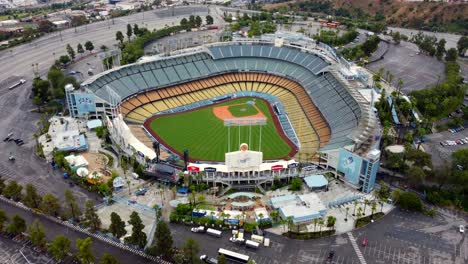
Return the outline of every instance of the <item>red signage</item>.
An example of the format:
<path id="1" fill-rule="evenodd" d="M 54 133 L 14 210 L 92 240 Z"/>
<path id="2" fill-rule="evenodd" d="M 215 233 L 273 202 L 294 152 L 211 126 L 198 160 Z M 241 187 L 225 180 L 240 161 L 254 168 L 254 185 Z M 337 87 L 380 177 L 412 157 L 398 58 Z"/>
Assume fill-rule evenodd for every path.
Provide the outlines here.
<path id="1" fill-rule="evenodd" d="M 274 165 L 276 166 L 272 166 L 271 169 L 273 171 L 278 171 L 283 169 L 284 168 L 283 165 Z"/>
<path id="2" fill-rule="evenodd" d="M 188 166 L 187 169 L 188 171 L 193 172 L 199 172 L 200 170 L 200 168 L 195 166 Z"/>

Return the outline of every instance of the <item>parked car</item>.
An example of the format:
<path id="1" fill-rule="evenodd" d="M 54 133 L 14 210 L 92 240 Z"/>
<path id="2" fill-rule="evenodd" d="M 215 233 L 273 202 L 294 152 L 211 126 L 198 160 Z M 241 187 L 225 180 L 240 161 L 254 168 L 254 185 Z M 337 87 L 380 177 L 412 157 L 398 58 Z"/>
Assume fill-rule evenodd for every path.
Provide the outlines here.
<path id="1" fill-rule="evenodd" d="M 206 232 L 205 231 L 205 227 L 203 226 L 197 226 L 199 227 L 195 227 L 191 228 L 191 232 L 198 233 Z"/>
<path id="2" fill-rule="evenodd" d="M 135 193 L 136 196 L 140 196 L 145 195 L 145 193 L 149 190 L 146 188 L 139 188 Z"/>
<path id="3" fill-rule="evenodd" d="M 212 257 L 208 257 L 207 255 L 202 255 L 201 257 L 200 255 L 200 260 L 204 261 L 205 263 L 214 264 L 218 264 L 218 260 L 217 259 Z"/>
<path id="4" fill-rule="evenodd" d="M 460 225 L 459 227 L 459 231 L 460 233 L 464 233 L 465 229 L 464 225 Z"/>
<path id="5" fill-rule="evenodd" d="M 234 243 L 238 244 L 242 244 L 246 241 L 245 240 L 244 238 L 230 237 L 229 240 Z"/>
<path id="6" fill-rule="evenodd" d="M 368 241 L 367 237 L 364 237 L 362 241 L 362 246 L 365 247 L 367 245 Z"/>

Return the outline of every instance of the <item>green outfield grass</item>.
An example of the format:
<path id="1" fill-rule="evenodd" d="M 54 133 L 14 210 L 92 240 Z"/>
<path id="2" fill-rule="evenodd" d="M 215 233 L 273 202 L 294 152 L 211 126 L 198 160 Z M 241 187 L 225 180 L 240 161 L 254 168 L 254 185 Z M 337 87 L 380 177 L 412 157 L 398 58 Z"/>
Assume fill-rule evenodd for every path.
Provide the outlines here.
<path id="1" fill-rule="evenodd" d="M 254 98 L 242 98 L 189 112 L 183 112 L 179 114 L 163 116 L 152 121 L 149 125 L 149 129 L 156 133 L 163 141 L 163 143 L 181 153 L 184 149 L 188 149 L 191 158 L 197 160 L 209 160 L 224 161 L 224 155 L 228 150 L 228 128 L 224 126 L 224 122 L 216 117 L 213 113 L 213 107 L 224 105 L 233 105 L 255 100 Z M 262 137 L 261 149 L 264 159 L 288 158 L 291 148 L 280 135 L 276 128 L 267 104 L 265 101 L 256 99 L 256 104 L 259 109 L 267 118 L 267 124 L 261 127 Z M 251 150 L 259 150 L 259 144 L 260 126 L 248 126 L 240 127 L 234 126 L 230 128 L 231 143 L 230 150 L 234 151 L 238 150 L 240 143 L 248 143 Z M 254 107 L 245 105 L 255 111 L 251 113 L 256 115 L 257 111 Z M 242 116 L 246 116 L 244 113 L 251 110 L 241 111 Z M 249 142 L 249 129 L 250 131 L 250 145 Z M 235 108 L 234 111 L 241 109 Z"/>

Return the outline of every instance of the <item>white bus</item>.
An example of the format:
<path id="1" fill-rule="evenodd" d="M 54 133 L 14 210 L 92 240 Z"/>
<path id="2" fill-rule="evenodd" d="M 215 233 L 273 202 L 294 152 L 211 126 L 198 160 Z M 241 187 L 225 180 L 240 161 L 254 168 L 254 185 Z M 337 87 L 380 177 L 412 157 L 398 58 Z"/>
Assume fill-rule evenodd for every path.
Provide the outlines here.
<path id="1" fill-rule="evenodd" d="M 249 256 L 238 253 L 228 250 L 221 248 L 218 250 L 218 254 L 221 255 L 221 254 L 224 255 L 227 260 L 233 261 L 239 263 L 247 263 L 250 259 L 250 257 Z"/>
<path id="2" fill-rule="evenodd" d="M 260 244 L 257 242 L 250 240 L 246 240 L 245 244 L 246 244 L 247 247 L 251 248 L 256 249 L 258 248 Z"/>
<path id="3" fill-rule="evenodd" d="M 8 89 L 11 90 L 25 83 L 27 81 L 23 79 L 20 79 L 20 80 L 9 87 Z"/>
<path id="4" fill-rule="evenodd" d="M 221 237 L 222 232 L 221 231 L 209 228 L 206 231 L 207 234 L 218 237 Z"/>

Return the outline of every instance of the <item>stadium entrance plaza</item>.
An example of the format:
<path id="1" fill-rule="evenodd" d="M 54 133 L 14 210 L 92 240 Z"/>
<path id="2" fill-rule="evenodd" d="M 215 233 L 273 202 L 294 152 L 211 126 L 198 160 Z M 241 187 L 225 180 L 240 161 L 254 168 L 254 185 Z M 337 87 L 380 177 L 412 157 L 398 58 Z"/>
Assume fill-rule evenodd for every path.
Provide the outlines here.
<path id="1" fill-rule="evenodd" d="M 115 194 L 115 200 L 111 205 L 99 206 L 98 212 L 103 222 L 103 227 L 108 227 L 110 223 L 110 213 L 117 212 L 126 223 L 129 219 L 130 214 L 134 211 L 138 212 L 141 217 L 145 227 L 144 231 L 149 233 L 155 221 L 155 212 L 150 209 L 157 205 L 163 205 L 162 218 L 168 221 L 170 213 L 174 208 L 168 203 L 172 200 L 187 201 L 188 194 L 178 194 L 171 188 L 165 185 L 138 179 L 127 176 L 131 186 L 130 193 L 126 185 L 122 190 Z M 299 195 L 306 195 L 310 193 L 315 193 L 326 208 L 326 214 L 323 218 L 325 221 L 328 216 L 332 216 L 336 218 L 336 223 L 334 228 L 338 234 L 348 232 L 353 230 L 356 218 L 352 214 L 357 212 L 358 208 L 363 209 L 362 213 L 366 215 L 370 215 L 372 210 L 370 202 L 366 207 L 364 204 L 365 199 L 372 202 L 375 198 L 372 194 L 366 195 L 359 199 L 356 207 L 352 201 L 338 206 L 327 206 L 332 202 L 336 201 L 337 197 L 349 196 L 363 194 L 354 190 L 350 187 L 332 178 L 331 177 L 328 186 L 328 191 L 323 190 L 313 191 L 304 186 L 301 191 L 295 192 L 289 191 L 286 187 L 272 191 L 267 191 L 261 198 L 261 202 L 256 204 L 267 205 L 267 208 L 271 208 L 271 198 L 281 196 L 294 194 Z M 230 201 L 227 195 L 219 197 L 214 196 L 209 192 L 204 193 L 206 200 L 205 204 L 209 205 L 215 208 L 224 208 Z M 303 223 L 298 225 L 301 231 L 306 232 L 310 232 L 319 231 L 319 227 L 312 222 Z M 287 226 L 279 225 L 267 230 L 270 232 L 280 235 L 287 230 Z M 382 211 L 386 214 L 393 208 L 393 204 L 383 203 L 382 209 L 380 203 L 377 207 L 376 212 Z M 138 196 L 134 193 L 141 187 L 147 188 L 147 192 L 143 195 Z M 244 210 L 249 215 L 253 215 L 254 208 L 249 208 Z M 129 235 L 131 232 L 131 227 L 128 223 L 126 227 Z M 329 228 L 323 226 L 320 230 L 324 231 Z M 349 208 L 347 213 L 346 208 Z M 345 221 L 346 216 L 348 220 Z M 253 217 L 247 217 L 253 219 Z"/>

